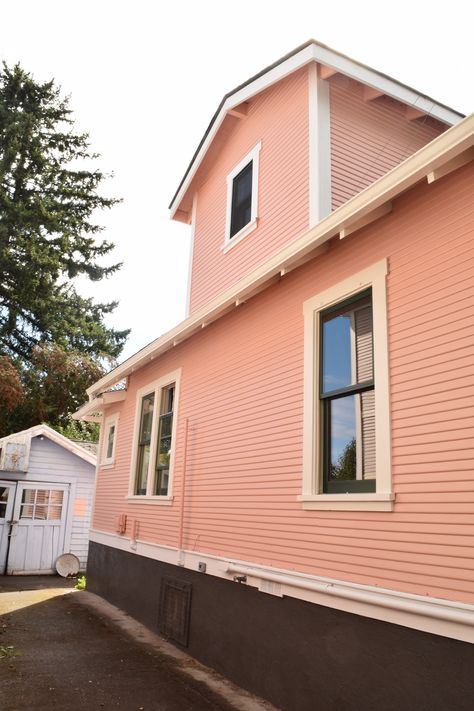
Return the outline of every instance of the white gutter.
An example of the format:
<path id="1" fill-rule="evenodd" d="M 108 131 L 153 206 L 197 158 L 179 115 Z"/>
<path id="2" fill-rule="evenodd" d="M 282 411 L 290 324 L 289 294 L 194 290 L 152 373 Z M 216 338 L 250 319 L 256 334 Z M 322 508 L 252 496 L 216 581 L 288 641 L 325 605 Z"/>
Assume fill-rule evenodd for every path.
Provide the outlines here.
<path id="1" fill-rule="evenodd" d="M 474 611 L 471 605 L 433 598 L 426 601 L 422 597 L 371 586 L 358 586 L 352 583 L 348 586 L 341 582 L 309 580 L 292 575 L 273 573 L 251 567 L 230 563 L 225 571 L 230 574 L 244 575 L 249 577 L 276 583 L 294 588 L 306 590 L 387 608 L 394 609 L 413 614 L 426 616 L 458 624 L 467 625 L 474 627 Z"/>
<path id="2" fill-rule="evenodd" d="M 211 322 L 222 316 L 290 270 L 316 256 L 315 251 L 336 235 L 347 229 L 422 180 L 426 179 L 427 175 L 466 151 L 474 144 L 474 114 L 472 114 L 431 142 L 331 213 L 314 227 L 287 245 L 261 265 L 194 313 L 185 320 L 138 352 L 86 390 L 91 399 L 147 363 L 190 337 Z M 77 417 L 86 406 L 76 413 Z"/>

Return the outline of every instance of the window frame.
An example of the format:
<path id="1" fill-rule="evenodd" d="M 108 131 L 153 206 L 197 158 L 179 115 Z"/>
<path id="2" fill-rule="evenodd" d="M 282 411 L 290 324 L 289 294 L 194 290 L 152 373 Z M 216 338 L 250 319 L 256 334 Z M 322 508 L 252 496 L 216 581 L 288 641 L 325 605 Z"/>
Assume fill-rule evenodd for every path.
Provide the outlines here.
<path id="1" fill-rule="evenodd" d="M 367 510 L 390 511 L 393 507 L 394 496 L 392 491 L 389 390 L 386 285 L 388 270 L 388 259 L 383 259 L 304 302 L 304 410 L 303 457 L 303 492 L 298 498 L 306 509 L 341 510 Z M 321 316 L 327 310 L 363 293 L 370 288 L 372 292 L 373 338 L 375 395 L 376 441 L 376 492 L 323 493 L 323 463 L 325 454 L 323 439 L 322 406 L 320 398 L 320 374 L 322 361 L 321 346 Z"/>
<path id="2" fill-rule="evenodd" d="M 262 145 L 260 141 L 252 150 L 248 152 L 226 177 L 227 189 L 225 241 L 221 249 L 226 252 L 237 244 L 257 227 L 258 219 L 258 198 L 259 176 L 259 156 Z M 249 222 L 231 237 L 232 212 L 234 179 L 252 162 L 251 214 Z"/>
<path id="3" fill-rule="evenodd" d="M 105 416 L 103 427 L 103 435 L 100 448 L 101 452 L 100 462 L 101 466 L 110 466 L 114 465 L 119 417 L 119 413 L 115 413 L 106 417 Z M 111 457 L 107 457 L 107 453 L 109 433 L 112 427 L 115 427 L 113 444 Z"/>
<path id="4" fill-rule="evenodd" d="M 178 369 L 140 388 L 136 394 L 135 417 L 128 494 L 126 498 L 130 502 L 143 503 L 172 504 L 173 498 L 172 490 L 176 443 L 181 371 Z M 156 471 L 156 460 L 158 448 L 158 431 L 160 420 L 161 399 L 163 390 L 171 384 L 175 386 L 171 435 L 171 445 L 168 486 L 168 493 L 159 495 L 153 493 L 155 487 Z M 136 494 L 135 489 L 137 470 L 137 462 L 141 420 L 142 401 L 145 396 L 154 394 L 154 407 L 151 431 L 151 441 L 147 480 L 147 489 L 146 494 Z"/>

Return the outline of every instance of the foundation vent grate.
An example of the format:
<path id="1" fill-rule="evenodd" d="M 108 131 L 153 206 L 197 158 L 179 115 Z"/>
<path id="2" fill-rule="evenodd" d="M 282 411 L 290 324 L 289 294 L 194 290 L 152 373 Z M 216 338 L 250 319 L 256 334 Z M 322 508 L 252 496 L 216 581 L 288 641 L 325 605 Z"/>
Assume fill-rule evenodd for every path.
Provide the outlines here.
<path id="1" fill-rule="evenodd" d="M 188 645 L 191 598 L 192 584 L 175 579 L 166 577 L 162 579 L 160 590 L 159 611 L 158 627 L 160 632 L 169 639 L 178 643 L 184 646 Z"/>

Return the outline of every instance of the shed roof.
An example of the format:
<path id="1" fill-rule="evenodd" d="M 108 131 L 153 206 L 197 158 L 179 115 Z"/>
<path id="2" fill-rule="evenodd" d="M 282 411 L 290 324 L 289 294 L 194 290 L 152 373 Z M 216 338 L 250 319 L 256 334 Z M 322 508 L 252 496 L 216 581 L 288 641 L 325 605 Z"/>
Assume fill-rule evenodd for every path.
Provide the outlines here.
<path id="1" fill-rule="evenodd" d="M 43 436 L 94 466 L 96 465 L 97 456 L 89 450 L 85 448 L 79 443 L 69 439 L 46 424 L 40 424 L 30 428 L 7 436 L 0 439 L 0 449 L 9 441 L 14 441 L 21 437 L 30 440 L 38 436 Z"/>

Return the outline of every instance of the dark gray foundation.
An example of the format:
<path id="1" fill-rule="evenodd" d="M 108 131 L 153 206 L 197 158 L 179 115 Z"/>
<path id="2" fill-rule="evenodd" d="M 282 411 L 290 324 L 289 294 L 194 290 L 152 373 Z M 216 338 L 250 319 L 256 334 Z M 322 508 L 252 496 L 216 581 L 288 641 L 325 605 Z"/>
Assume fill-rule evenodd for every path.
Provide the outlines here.
<path id="1" fill-rule="evenodd" d="M 247 586 L 163 563 L 96 543 L 90 543 L 87 588 L 110 601 L 156 632 L 164 627 L 159 615 L 164 599 L 159 589 L 172 579 L 187 593 L 189 622 L 187 651 L 195 658 L 223 674 L 242 687 L 265 698 L 286 711 L 471 711 L 474 707 L 474 645 L 370 619 L 286 597 L 277 598 Z"/>

